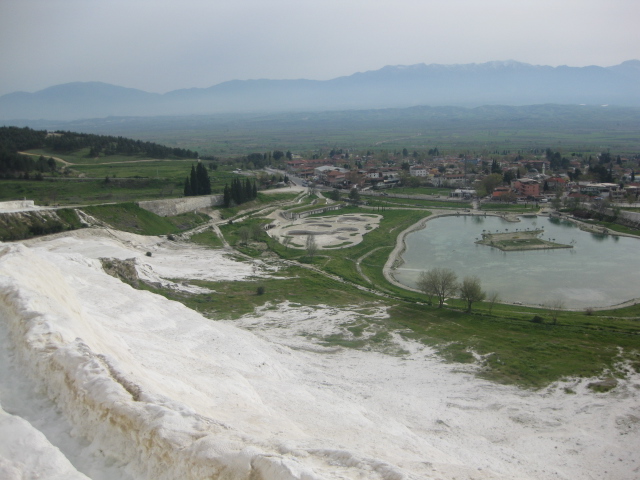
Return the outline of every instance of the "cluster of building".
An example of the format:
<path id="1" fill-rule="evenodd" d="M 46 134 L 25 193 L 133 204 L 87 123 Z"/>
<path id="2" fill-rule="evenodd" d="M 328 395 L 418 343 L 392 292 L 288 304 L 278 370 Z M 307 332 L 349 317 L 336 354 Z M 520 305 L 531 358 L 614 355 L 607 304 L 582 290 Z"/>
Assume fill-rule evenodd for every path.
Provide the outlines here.
<path id="1" fill-rule="evenodd" d="M 543 200 L 561 193 L 561 196 L 595 199 L 608 199 L 614 202 L 619 202 L 628 197 L 637 198 L 640 191 L 640 183 L 631 183 L 622 185 L 617 183 L 597 183 L 589 181 L 572 181 L 564 176 L 546 176 L 542 175 L 537 178 L 526 177 L 513 180 L 509 186 L 497 187 L 492 194 L 492 200 L 501 200 L 503 196 L 510 200 L 514 197 L 527 200 Z"/>
<path id="2" fill-rule="evenodd" d="M 342 158 L 332 158 L 328 159 L 293 159 L 285 163 L 287 173 L 302 178 L 309 179 L 321 184 L 335 188 L 361 188 L 381 183 L 391 185 L 399 182 L 402 169 L 394 166 L 385 166 L 366 164 L 361 168 L 345 168 L 346 164 Z M 360 165 L 363 162 L 358 158 Z"/>
<path id="3" fill-rule="evenodd" d="M 413 162 L 411 158 L 402 160 L 404 168 L 397 162 L 382 162 L 371 157 L 353 157 L 348 159 L 342 154 L 330 158 L 316 159 L 304 159 L 294 158 L 286 162 L 286 169 L 288 174 L 303 178 L 334 188 L 389 188 L 414 177 L 419 184 L 436 187 L 447 187 L 452 189 L 451 196 L 469 197 L 485 176 L 481 171 L 486 168 L 486 163 L 480 158 L 469 159 L 461 157 L 446 156 L 432 159 L 428 165 Z M 586 181 L 572 181 L 568 173 L 547 175 L 550 163 L 547 159 L 530 159 L 500 164 L 500 173 L 512 172 L 514 177 L 509 184 L 496 187 L 490 196 L 495 200 L 514 200 L 519 199 L 538 200 L 555 195 L 558 190 L 569 196 L 608 197 L 615 201 L 630 195 L 637 195 L 640 189 L 640 183 L 628 183 L 623 187 L 615 183 L 594 183 Z M 580 159 L 576 158 L 569 161 L 569 172 L 583 167 Z"/>
<path id="4" fill-rule="evenodd" d="M 453 171 L 446 172 L 439 164 L 428 166 L 421 164 L 409 165 L 408 169 L 392 164 L 383 165 L 366 157 L 357 157 L 350 162 L 361 167 L 351 167 L 349 163 L 345 163 L 345 158 L 333 158 L 320 159 L 293 159 L 286 162 L 286 173 L 302 178 L 308 179 L 333 188 L 362 188 L 368 186 L 376 188 L 389 188 L 398 184 L 403 177 L 413 177 L 419 179 L 421 183 L 436 186 L 462 186 L 467 178 L 464 173 Z M 450 162 L 458 159 L 449 159 Z"/>

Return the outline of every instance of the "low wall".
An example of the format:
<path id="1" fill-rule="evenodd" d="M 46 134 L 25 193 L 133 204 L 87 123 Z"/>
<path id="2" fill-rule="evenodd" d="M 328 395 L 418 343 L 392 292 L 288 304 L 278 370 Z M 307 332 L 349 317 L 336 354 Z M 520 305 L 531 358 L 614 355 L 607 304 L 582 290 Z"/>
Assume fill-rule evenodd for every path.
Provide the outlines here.
<path id="1" fill-rule="evenodd" d="M 279 212 L 281 216 L 289 220 L 294 220 L 307 217 L 311 215 L 323 213 L 330 211 L 338 210 L 342 208 L 342 204 L 336 204 L 334 205 L 324 206 L 319 208 L 298 213 L 294 212 L 286 211 Z"/>
<path id="2" fill-rule="evenodd" d="M 619 219 L 623 219 L 623 223 L 632 226 L 640 226 L 640 212 L 635 212 L 622 210 L 618 210 L 618 215 Z M 604 208 L 604 215 L 615 216 L 616 214 L 615 209 L 608 208 Z M 597 209 L 593 207 L 590 209 L 596 211 Z"/>
<path id="3" fill-rule="evenodd" d="M 35 208 L 34 200 L 18 200 L 16 201 L 10 201 L 0 202 L 0 211 L 12 211 L 26 209 Z"/>
<path id="4" fill-rule="evenodd" d="M 137 204 L 142 208 L 163 217 L 172 216 L 194 211 L 203 208 L 207 208 L 215 206 L 219 206 L 223 204 L 223 195 L 213 195 L 209 196 L 201 196 L 167 199 L 147 201 L 141 201 Z"/>
<path id="5" fill-rule="evenodd" d="M 632 221 L 630 222 L 640 223 L 640 212 L 625 211 L 621 211 L 619 216 L 621 216 L 627 220 Z"/>

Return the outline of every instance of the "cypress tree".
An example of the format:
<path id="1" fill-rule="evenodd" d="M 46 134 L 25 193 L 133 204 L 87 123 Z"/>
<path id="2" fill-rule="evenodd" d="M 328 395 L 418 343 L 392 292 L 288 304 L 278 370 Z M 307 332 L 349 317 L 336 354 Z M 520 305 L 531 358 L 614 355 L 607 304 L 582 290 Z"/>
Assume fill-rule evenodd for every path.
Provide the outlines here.
<path id="1" fill-rule="evenodd" d="M 202 163 L 198 163 L 196 170 L 196 179 L 198 186 L 198 191 L 200 195 L 206 195 L 211 194 L 211 186 L 210 181 L 207 170 Z"/>
<path id="2" fill-rule="evenodd" d="M 194 166 L 192 164 L 190 176 L 191 195 L 199 195 L 200 193 L 198 188 L 198 184 L 196 171 Z"/>
<path id="3" fill-rule="evenodd" d="M 252 198 L 255 199 L 257 198 L 257 186 L 255 181 L 254 180 L 252 194 Z"/>
<path id="4" fill-rule="evenodd" d="M 240 204 L 243 203 L 242 200 L 242 190 L 239 179 L 235 178 L 232 180 L 231 189 L 231 197 L 236 204 Z"/>
<path id="5" fill-rule="evenodd" d="M 227 208 L 231 205 L 231 192 L 227 183 L 225 185 L 223 193 L 223 205 L 226 209 Z"/>
<path id="6" fill-rule="evenodd" d="M 185 180 L 184 189 L 184 196 L 191 196 L 193 195 L 189 178 L 188 176 Z"/>
<path id="7" fill-rule="evenodd" d="M 244 184 L 244 195 L 245 201 L 250 201 L 253 197 L 253 191 L 252 186 L 250 180 L 246 177 Z"/>

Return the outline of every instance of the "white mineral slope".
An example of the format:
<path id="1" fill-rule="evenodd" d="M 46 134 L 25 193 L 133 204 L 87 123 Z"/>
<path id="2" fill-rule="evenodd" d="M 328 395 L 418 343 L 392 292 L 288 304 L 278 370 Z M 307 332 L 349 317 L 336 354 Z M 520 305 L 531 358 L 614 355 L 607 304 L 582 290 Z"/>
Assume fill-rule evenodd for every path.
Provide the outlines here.
<path id="1" fill-rule="evenodd" d="M 43 478 L 65 480 L 88 480 L 86 476 L 78 472 L 68 460 L 57 448 L 50 444 L 43 433 L 36 429 L 27 421 L 22 418 L 11 415 L 0 408 L 0 455 L 0 478 L 7 480 L 17 480 Z"/>
<path id="2" fill-rule="evenodd" d="M 193 293 L 199 293 L 208 291 L 194 286 L 172 281 L 193 280 L 243 280 L 249 277 L 259 277 L 270 274 L 262 261 L 240 262 L 234 260 L 225 252 L 169 240 L 163 237 L 145 236 L 109 229 L 82 229 L 48 237 L 42 237 L 26 241 L 25 244 L 58 253 L 77 253 L 89 258 L 113 258 L 121 260 L 135 259 L 137 272 L 141 279 L 160 284 L 164 287 L 178 289 Z"/>
<path id="3" fill-rule="evenodd" d="M 17 478 L 53 478 L 69 471 L 68 478 L 87 476 L 95 480 L 136 479 L 308 480 L 521 479 L 626 479 L 640 477 L 636 456 L 640 438 L 639 379 L 626 380 L 609 395 L 589 394 L 583 381 L 571 383 L 577 395 L 566 395 L 560 385 L 538 393 L 492 384 L 440 362 L 429 350 L 395 336 L 395 355 L 366 351 L 322 348 L 313 338 L 342 330 L 367 312 L 374 320 L 385 317 L 384 309 L 374 311 L 298 308 L 289 304 L 267 307 L 234 323 L 210 321 L 181 305 L 144 291 L 138 291 L 105 274 L 95 258 L 115 256 L 113 249 L 132 247 L 120 238 L 112 244 L 90 238 L 92 247 L 69 243 L 61 237 L 29 244 L 0 244 L 0 402 L 12 421 L 0 421 L 0 438 L 21 438 L 23 458 L 50 458 L 58 467 L 37 472 L 13 458 L 10 440 L 0 445 L 1 464 Z M 239 265 L 229 264 L 217 276 L 231 275 Z M 173 253 L 158 248 L 152 258 L 170 257 Z"/>

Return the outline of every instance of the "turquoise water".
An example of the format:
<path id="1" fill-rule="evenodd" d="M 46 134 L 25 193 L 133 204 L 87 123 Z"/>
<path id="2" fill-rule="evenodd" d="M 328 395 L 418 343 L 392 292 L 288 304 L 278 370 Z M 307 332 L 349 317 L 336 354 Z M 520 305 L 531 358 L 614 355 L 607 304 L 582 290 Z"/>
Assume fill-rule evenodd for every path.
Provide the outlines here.
<path id="1" fill-rule="evenodd" d="M 571 222 L 543 217 L 520 217 L 520 223 L 509 222 L 497 217 L 450 216 L 430 220 L 424 229 L 409 234 L 406 238 L 407 249 L 402 256 L 405 263 L 394 272 L 396 280 L 413 288 L 421 271 L 437 267 L 451 268 L 461 280 L 464 276 L 477 275 L 481 280 L 483 289 L 488 292 L 498 292 L 502 301 L 536 305 L 547 304 L 561 300 L 566 308 L 600 307 L 614 305 L 640 297 L 640 239 L 592 234 L 580 230 Z M 506 252 L 487 246 L 474 244 L 485 229 L 495 233 L 527 229 L 545 228 L 542 238 L 575 246 L 570 249 L 540 250 Z"/>

